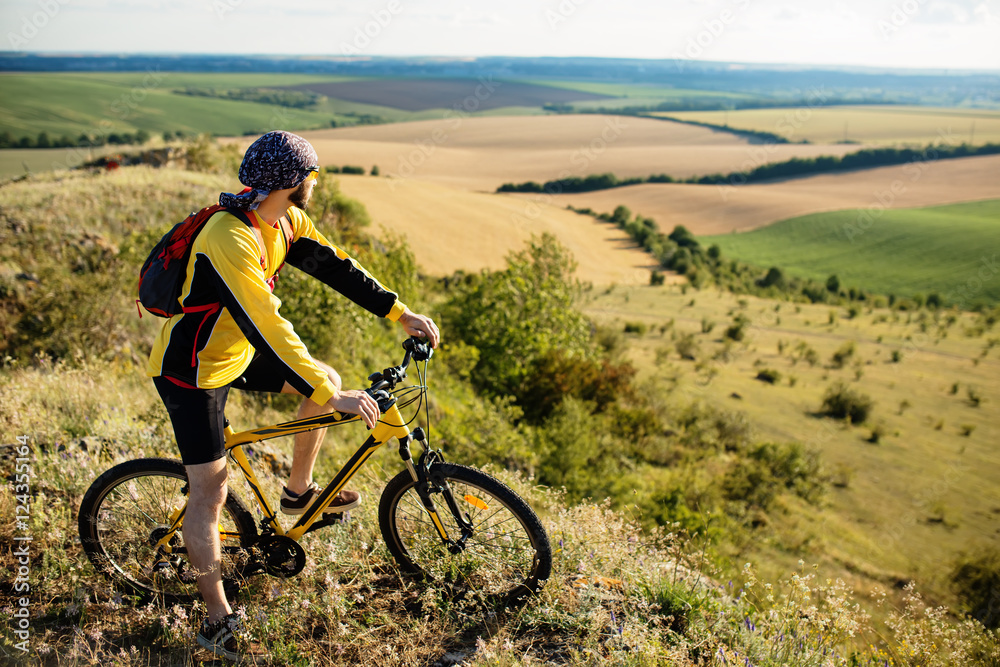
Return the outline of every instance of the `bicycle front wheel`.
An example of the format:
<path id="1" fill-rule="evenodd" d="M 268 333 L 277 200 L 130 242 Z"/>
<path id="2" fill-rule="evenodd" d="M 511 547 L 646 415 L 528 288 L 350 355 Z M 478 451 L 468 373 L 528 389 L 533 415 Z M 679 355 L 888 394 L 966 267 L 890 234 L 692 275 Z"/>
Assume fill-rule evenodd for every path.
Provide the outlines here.
<path id="1" fill-rule="evenodd" d="M 432 466 L 429 475 L 428 493 L 450 539 L 446 543 L 440 536 L 424 506 L 409 472 L 404 471 L 391 480 L 382 494 L 379 509 L 380 529 L 389 550 L 404 571 L 423 575 L 455 586 L 463 592 L 483 594 L 489 601 L 507 606 L 518 604 L 536 591 L 551 573 L 551 551 L 549 541 L 541 522 L 527 504 L 508 487 L 485 473 L 465 466 L 441 463 Z M 447 500 L 449 492 L 462 520 L 455 516 Z"/>
<path id="2" fill-rule="evenodd" d="M 188 559 L 182 532 L 178 530 L 170 540 L 171 553 L 161 560 L 154 547 L 169 531 L 171 514 L 187 504 L 188 483 L 184 466 L 180 461 L 158 458 L 125 461 L 103 473 L 89 488 L 81 504 L 78 523 L 82 545 L 95 569 L 109 577 L 129 593 L 158 596 L 171 603 L 188 601 L 198 594 L 197 574 Z M 229 491 L 219 525 L 222 550 L 222 572 L 224 585 L 230 592 L 238 588 L 241 573 L 249 557 L 248 549 L 256 539 L 256 530 L 252 515 L 238 496 Z"/>

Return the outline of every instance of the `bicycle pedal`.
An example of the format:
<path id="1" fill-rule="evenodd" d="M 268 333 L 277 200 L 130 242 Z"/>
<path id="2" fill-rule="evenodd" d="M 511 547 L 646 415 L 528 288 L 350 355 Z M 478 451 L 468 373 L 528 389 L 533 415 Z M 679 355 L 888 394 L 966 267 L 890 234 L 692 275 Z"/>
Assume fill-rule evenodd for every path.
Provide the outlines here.
<path id="1" fill-rule="evenodd" d="M 306 532 L 306 534 L 327 526 L 344 523 L 346 520 L 343 513 L 337 513 L 335 514 L 325 514 L 323 518 L 318 520 L 312 524 Z"/>

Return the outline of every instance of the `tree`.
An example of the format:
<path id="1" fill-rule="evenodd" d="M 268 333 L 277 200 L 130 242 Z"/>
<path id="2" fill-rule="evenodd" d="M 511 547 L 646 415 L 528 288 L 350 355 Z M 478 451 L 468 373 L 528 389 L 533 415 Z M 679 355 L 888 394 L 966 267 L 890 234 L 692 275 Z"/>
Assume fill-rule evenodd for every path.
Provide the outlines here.
<path id="1" fill-rule="evenodd" d="M 620 227 L 624 227 L 625 225 L 630 219 L 632 215 L 630 209 L 623 205 L 618 205 L 614 211 L 611 220 Z"/>
<path id="2" fill-rule="evenodd" d="M 758 282 L 759 286 L 766 288 L 768 287 L 775 286 L 781 288 L 785 287 L 785 278 L 781 269 L 777 267 L 771 267 L 768 271 L 765 277 Z"/>
<path id="3" fill-rule="evenodd" d="M 699 244 L 692 233 L 683 226 L 678 224 L 669 235 L 668 238 L 679 246 L 693 248 L 698 248 Z"/>
<path id="4" fill-rule="evenodd" d="M 826 289 L 830 292 L 834 294 L 839 294 L 840 284 L 839 278 L 835 275 L 831 275 L 826 282 Z"/>
<path id="5" fill-rule="evenodd" d="M 592 355 L 589 322 L 575 306 L 582 289 L 573 275 L 576 265 L 570 253 L 550 233 L 533 238 L 526 249 L 508 256 L 506 270 L 480 274 L 477 280 L 461 286 L 443 308 L 448 332 L 479 350 L 480 356 L 474 371 L 487 391 L 496 395 L 517 395 L 536 360 L 556 349 L 568 358 L 585 359 Z"/>

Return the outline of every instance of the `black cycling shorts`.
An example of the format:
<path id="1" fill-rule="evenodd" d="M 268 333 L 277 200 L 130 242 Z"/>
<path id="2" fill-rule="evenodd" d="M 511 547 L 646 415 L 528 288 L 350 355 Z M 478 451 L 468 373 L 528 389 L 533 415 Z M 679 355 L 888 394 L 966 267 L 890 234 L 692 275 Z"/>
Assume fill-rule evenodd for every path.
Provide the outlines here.
<path id="1" fill-rule="evenodd" d="M 188 388 L 178 385 L 165 377 L 154 377 L 153 382 L 169 414 L 182 460 L 185 465 L 194 465 L 212 462 L 225 457 L 225 419 L 224 412 L 229 390 L 235 388 L 245 391 L 279 393 L 285 384 L 282 373 L 264 356 L 257 354 L 243 374 L 229 385 L 213 389 Z"/>

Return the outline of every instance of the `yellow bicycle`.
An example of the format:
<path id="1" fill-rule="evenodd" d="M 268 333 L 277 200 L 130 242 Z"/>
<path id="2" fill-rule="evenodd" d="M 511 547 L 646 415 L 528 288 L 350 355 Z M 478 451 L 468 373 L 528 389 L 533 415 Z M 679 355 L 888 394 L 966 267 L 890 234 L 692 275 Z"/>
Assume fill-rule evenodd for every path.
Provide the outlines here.
<path id="1" fill-rule="evenodd" d="M 404 341 L 405 356 L 401 364 L 370 375 L 369 393 L 378 401 L 382 417 L 367 439 L 327 485 L 315 503 L 287 529 L 265 497 L 243 446 L 251 443 L 359 420 L 356 415 L 335 413 L 236 433 L 226 425 L 226 451 L 241 471 L 261 512 L 260 531 L 249 508 L 230 487 L 220 526 L 224 586 L 233 593 L 247 577 L 261 573 L 291 578 L 303 569 L 307 557 L 299 540 L 304 534 L 337 522 L 341 515 L 323 515 L 323 510 L 379 447 L 396 437 L 404 470 L 388 482 L 379 501 L 378 522 L 388 549 L 403 571 L 443 582 L 461 592 L 478 592 L 493 602 L 508 605 L 519 603 L 538 590 L 551 572 L 551 549 L 545 530 L 533 510 L 506 485 L 480 470 L 446 462 L 440 450 L 429 449 L 423 429 L 410 430 L 399 409 L 418 401 L 417 411 L 426 399 L 426 366 L 434 350 L 416 337 Z M 145 458 L 120 463 L 99 476 L 84 495 L 78 516 L 81 542 L 93 566 L 129 593 L 158 596 L 169 602 L 184 602 L 196 596 L 196 573 L 188 560 L 182 529 L 189 487 L 182 462 L 163 458 Z M 411 361 L 424 362 L 418 385 L 402 385 Z M 410 451 L 414 442 L 422 448 L 415 462 Z"/>

